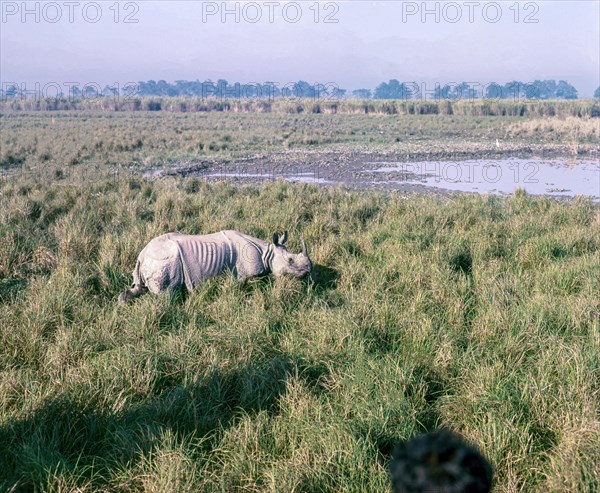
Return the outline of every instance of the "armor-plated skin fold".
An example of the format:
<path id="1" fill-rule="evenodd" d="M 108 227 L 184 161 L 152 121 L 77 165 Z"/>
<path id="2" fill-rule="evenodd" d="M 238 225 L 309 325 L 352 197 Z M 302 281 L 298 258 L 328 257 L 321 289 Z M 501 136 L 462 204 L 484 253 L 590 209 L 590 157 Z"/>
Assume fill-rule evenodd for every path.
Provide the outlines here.
<path id="1" fill-rule="evenodd" d="M 231 270 L 242 283 L 245 279 L 271 273 L 275 275 L 290 275 L 296 277 L 303 277 L 312 271 L 312 264 L 308 256 L 306 246 L 302 239 L 303 251 L 299 254 L 292 254 L 286 249 L 287 231 L 281 238 L 275 233 L 272 244 L 236 231 L 229 230 L 205 235 L 187 235 L 175 232 L 162 235 L 150 241 L 139 255 L 133 274 L 133 286 L 119 295 L 119 303 L 124 303 L 142 294 L 146 289 L 155 294 L 168 290 L 175 290 L 185 286 L 189 292 L 206 280 Z"/>

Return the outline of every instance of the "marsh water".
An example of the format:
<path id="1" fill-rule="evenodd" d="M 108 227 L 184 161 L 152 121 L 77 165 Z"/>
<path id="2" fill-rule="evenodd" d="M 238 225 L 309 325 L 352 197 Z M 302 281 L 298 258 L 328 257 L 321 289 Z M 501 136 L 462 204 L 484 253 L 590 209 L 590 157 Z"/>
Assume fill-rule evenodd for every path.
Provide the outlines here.
<path id="1" fill-rule="evenodd" d="M 348 185 L 363 188 L 377 188 L 413 191 L 465 192 L 474 193 L 509 194 L 520 188 L 531 194 L 567 197 L 579 195 L 590 196 L 596 201 L 600 200 L 600 160 L 581 160 L 577 161 L 509 158 L 498 160 L 435 161 L 406 162 L 392 161 L 367 161 L 348 167 L 302 164 L 297 166 L 291 165 L 276 168 L 267 166 L 238 166 L 233 169 L 212 170 L 199 175 L 207 178 L 218 179 L 266 180 L 282 179 L 293 182 L 314 183 L 324 185 Z"/>
<path id="2" fill-rule="evenodd" d="M 315 172 L 293 173 L 284 173 L 280 174 L 266 173 L 250 173 L 238 172 L 234 173 L 220 172 L 215 172 L 203 175 L 208 178 L 241 178 L 265 180 L 283 179 L 292 182 L 299 182 L 319 184 L 328 185 L 340 184 L 343 182 L 329 180 L 317 176 Z"/>
<path id="3" fill-rule="evenodd" d="M 370 172 L 384 175 L 383 180 L 400 184 L 417 181 L 425 186 L 465 192 L 510 194 L 519 188 L 536 195 L 564 195 L 568 196 L 585 195 L 600 199 L 600 163 L 592 161 L 573 162 L 512 159 L 503 160 L 475 160 L 454 162 L 384 163 L 380 163 Z"/>

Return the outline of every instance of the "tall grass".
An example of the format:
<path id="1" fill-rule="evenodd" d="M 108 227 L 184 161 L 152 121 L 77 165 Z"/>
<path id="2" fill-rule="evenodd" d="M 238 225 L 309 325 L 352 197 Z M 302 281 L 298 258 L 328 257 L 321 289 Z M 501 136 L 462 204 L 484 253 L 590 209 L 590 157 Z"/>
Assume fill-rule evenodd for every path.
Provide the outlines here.
<path id="1" fill-rule="evenodd" d="M 66 111 L 70 110 L 103 111 L 214 112 L 298 114 L 371 114 L 426 115 L 501 116 L 531 116 L 542 117 L 553 116 L 596 117 L 600 116 L 600 104 L 594 100 L 538 100 L 534 99 L 514 100 L 483 99 L 479 100 L 353 100 L 287 98 L 267 99 L 228 99 L 193 97 L 99 97 L 94 98 L 25 98 L 3 99 L 0 103 L 0 111 Z"/>
<path id="2" fill-rule="evenodd" d="M 74 186 L 25 181 L 0 185 L 0 489 L 16 491 L 390 491 L 386 465 L 393 442 L 446 424 L 480 446 L 496 468 L 495 492 L 532 492 L 597 491 L 600 443 L 598 431 L 599 261 L 600 216 L 597 206 L 583 199 L 564 204 L 519 193 L 509 198 L 463 196 L 449 199 L 422 196 L 400 197 L 278 182 L 257 188 L 189 181 L 102 181 Z M 313 280 L 261 279 L 240 287 L 231 275 L 216 279 L 189 295 L 144 296 L 125 308 L 115 305 L 117 293 L 128 285 L 137 252 L 155 235 L 172 230 L 199 233 L 234 228 L 267 239 L 274 230 L 290 229 L 290 247 L 298 250 L 300 233 L 306 238 L 315 266 Z"/>

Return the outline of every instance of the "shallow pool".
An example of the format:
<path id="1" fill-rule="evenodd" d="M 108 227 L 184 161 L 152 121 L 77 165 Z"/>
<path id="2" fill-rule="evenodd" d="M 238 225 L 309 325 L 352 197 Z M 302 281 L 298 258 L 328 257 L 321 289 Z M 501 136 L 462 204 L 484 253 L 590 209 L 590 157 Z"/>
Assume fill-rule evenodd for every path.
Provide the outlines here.
<path id="1" fill-rule="evenodd" d="M 520 187 L 531 194 L 574 196 L 579 195 L 587 195 L 600 200 L 600 164 L 596 161 L 580 161 L 571 163 L 555 160 L 528 160 L 512 158 L 501 160 L 473 160 L 453 162 L 437 161 L 406 163 L 395 163 L 389 162 L 369 163 L 373 168 L 361 171 L 362 175 L 373 183 L 383 183 L 387 185 L 393 183 L 402 184 L 419 183 L 425 186 L 465 192 L 510 194 Z"/>

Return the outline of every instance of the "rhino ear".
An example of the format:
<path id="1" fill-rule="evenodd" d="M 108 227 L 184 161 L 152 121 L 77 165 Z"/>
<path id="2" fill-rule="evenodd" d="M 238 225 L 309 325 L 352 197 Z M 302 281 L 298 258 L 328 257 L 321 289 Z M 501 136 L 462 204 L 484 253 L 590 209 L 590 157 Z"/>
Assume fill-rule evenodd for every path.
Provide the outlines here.
<path id="1" fill-rule="evenodd" d="M 272 241 L 275 246 L 277 246 L 279 243 L 278 234 L 276 231 L 273 235 Z"/>
<path id="2" fill-rule="evenodd" d="M 282 239 L 281 238 L 280 243 L 282 246 L 287 242 L 288 238 L 288 231 L 284 231 L 284 233 Z"/>

